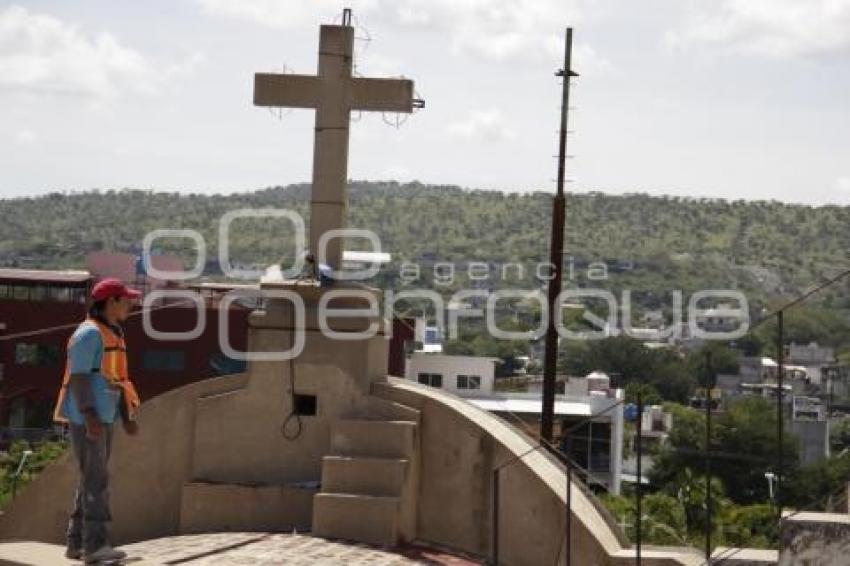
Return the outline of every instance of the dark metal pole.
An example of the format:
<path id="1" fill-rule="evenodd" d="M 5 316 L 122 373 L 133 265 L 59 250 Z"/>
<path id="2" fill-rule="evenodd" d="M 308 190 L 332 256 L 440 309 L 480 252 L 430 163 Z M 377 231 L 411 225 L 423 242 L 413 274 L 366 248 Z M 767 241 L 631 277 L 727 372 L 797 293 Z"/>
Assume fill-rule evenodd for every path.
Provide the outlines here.
<path id="1" fill-rule="evenodd" d="M 710 566 L 712 562 L 711 561 L 712 541 L 711 541 L 713 521 L 712 520 L 712 509 L 713 505 L 711 485 L 711 416 L 712 412 L 711 407 L 711 401 L 709 398 L 706 408 L 706 491 L 706 522 L 705 547 L 706 563 Z"/>
<path id="2" fill-rule="evenodd" d="M 782 511 L 782 480 L 784 471 L 783 424 L 783 396 L 784 362 L 784 311 L 780 309 L 777 313 L 777 322 L 778 326 L 777 333 L 777 439 L 778 443 L 777 452 L 778 464 L 777 468 L 776 489 L 775 497 L 777 510 L 778 520 L 781 521 Z"/>
<path id="3" fill-rule="evenodd" d="M 705 413 L 705 563 L 711 566 L 711 458 L 711 389 L 706 386 Z M 706 364 L 711 372 L 711 352 L 707 352 L 707 357 Z"/>
<path id="4" fill-rule="evenodd" d="M 556 74 L 563 77 L 563 85 L 559 147 L 557 191 L 553 204 L 550 250 L 550 262 L 553 267 L 553 275 L 548 284 L 548 304 L 549 308 L 547 330 L 545 338 L 545 351 L 543 381 L 543 401 L 540 436 L 551 444 L 553 440 L 553 432 L 555 389 L 555 378 L 557 362 L 558 336 L 555 322 L 560 320 L 561 314 L 557 308 L 557 298 L 562 288 L 563 248 L 565 217 L 565 200 L 564 191 L 570 80 L 575 75 L 571 70 L 572 28 L 567 28 L 566 33 L 565 56 L 564 69 Z"/>
<path id="5" fill-rule="evenodd" d="M 713 387 L 713 370 L 711 353 L 709 350 L 706 354 L 706 409 L 705 463 L 706 505 L 705 555 L 707 564 L 711 566 L 711 547 L 712 513 L 711 472 L 711 440 L 712 436 L 711 432 L 712 402 L 711 395 Z"/>
<path id="6" fill-rule="evenodd" d="M 637 392 L 638 418 L 636 424 L 636 447 L 637 463 L 636 502 L 635 540 L 636 542 L 636 565 L 641 566 L 642 524 L 642 426 L 643 404 L 643 383 L 639 378 Z"/>
<path id="7" fill-rule="evenodd" d="M 492 557 L 494 566 L 498 566 L 499 562 L 499 477 L 500 469 L 496 468 L 493 472 L 493 504 L 492 525 L 493 529 L 492 542 Z"/>
<path id="8" fill-rule="evenodd" d="M 571 522 L 572 524 L 571 515 L 572 515 L 571 511 L 572 507 L 571 502 L 572 470 L 569 458 L 566 463 L 567 474 L 566 495 L 566 506 L 567 510 L 566 523 L 566 566 L 571 566 L 571 539 Z"/>

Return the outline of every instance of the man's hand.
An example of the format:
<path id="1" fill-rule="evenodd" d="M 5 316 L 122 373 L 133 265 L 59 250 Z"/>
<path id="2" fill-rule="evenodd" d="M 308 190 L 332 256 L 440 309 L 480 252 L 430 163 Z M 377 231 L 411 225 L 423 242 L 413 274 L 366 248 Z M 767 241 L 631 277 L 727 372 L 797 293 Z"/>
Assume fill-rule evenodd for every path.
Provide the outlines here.
<path id="1" fill-rule="evenodd" d="M 139 430 L 139 426 L 137 421 L 131 420 L 123 420 L 123 427 L 126 433 L 130 436 L 134 436 L 138 434 Z"/>
<path id="2" fill-rule="evenodd" d="M 103 426 L 96 414 L 92 412 L 87 412 L 85 415 L 86 437 L 90 440 L 94 441 L 98 440 L 102 432 Z"/>

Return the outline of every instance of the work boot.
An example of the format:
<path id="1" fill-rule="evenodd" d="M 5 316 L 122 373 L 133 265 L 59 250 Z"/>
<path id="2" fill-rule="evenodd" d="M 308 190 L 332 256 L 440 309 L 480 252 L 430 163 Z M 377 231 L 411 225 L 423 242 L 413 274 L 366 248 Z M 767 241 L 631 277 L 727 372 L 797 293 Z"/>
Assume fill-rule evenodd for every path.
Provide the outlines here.
<path id="1" fill-rule="evenodd" d="M 71 543 L 66 546 L 65 557 L 71 560 L 80 560 L 83 556 L 83 552 L 82 548 L 78 545 Z"/>
<path id="2" fill-rule="evenodd" d="M 112 548 L 108 543 L 92 553 L 86 553 L 85 560 L 87 564 L 102 562 L 111 562 L 120 560 L 126 557 L 126 553 L 120 550 Z"/>

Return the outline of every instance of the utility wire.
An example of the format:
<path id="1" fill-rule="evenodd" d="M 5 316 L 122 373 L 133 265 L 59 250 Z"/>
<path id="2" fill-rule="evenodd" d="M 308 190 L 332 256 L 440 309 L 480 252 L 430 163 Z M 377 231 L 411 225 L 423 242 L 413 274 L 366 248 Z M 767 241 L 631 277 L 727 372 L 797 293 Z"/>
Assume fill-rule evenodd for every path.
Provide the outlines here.
<path id="1" fill-rule="evenodd" d="M 750 331 L 760 326 L 774 317 L 779 313 L 807 300 L 810 297 L 825 288 L 837 282 L 850 274 L 850 268 L 836 276 L 824 282 L 807 292 L 801 295 L 763 317 L 758 321 L 749 327 Z"/>
<path id="2" fill-rule="evenodd" d="M 52 326 L 39 329 L 0 336 L 0 342 L 46 334 L 61 330 L 73 329 L 79 326 L 79 322 Z M 148 308 L 148 312 L 185 305 L 190 303 L 195 304 L 195 300 L 185 299 L 186 300 L 176 301 L 168 304 L 156 306 Z M 128 317 L 129 318 L 144 314 L 144 309 L 140 309 L 131 313 Z"/>

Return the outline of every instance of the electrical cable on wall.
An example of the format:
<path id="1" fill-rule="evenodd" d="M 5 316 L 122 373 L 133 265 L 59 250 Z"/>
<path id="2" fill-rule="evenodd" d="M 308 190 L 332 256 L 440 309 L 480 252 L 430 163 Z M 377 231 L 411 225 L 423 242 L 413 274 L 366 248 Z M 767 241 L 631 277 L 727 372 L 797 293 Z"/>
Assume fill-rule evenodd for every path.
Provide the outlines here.
<path id="1" fill-rule="evenodd" d="M 291 407 L 289 412 L 282 422 L 280 429 L 282 436 L 289 441 L 293 441 L 299 438 L 303 430 L 303 425 L 300 414 L 296 407 L 295 378 L 295 359 L 290 357 L 289 362 L 290 388 L 289 386 Z M 290 424 L 294 419 L 296 426 L 294 434 L 288 433 L 287 430 Z M 290 345 L 290 352 L 294 347 L 294 343 L 295 339 L 294 332 L 292 328 L 292 342 Z"/>

